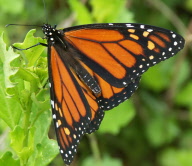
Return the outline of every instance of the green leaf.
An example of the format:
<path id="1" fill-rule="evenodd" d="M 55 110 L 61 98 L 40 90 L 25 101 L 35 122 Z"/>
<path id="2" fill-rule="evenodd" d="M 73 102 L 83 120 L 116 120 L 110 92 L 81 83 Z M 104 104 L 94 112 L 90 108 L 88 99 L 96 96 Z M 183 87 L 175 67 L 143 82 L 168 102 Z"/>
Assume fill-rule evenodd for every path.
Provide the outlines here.
<path id="1" fill-rule="evenodd" d="M 10 133 L 11 135 L 11 146 L 15 151 L 19 153 L 21 151 L 23 147 L 23 143 L 25 136 L 24 130 L 19 126 L 16 126 L 14 130 Z"/>
<path id="2" fill-rule="evenodd" d="M 186 81 L 187 82 L 190 77 L 191 67 L 191 66 L 190 62 L 186 59 L 181 65 L 180 69 L 179 67 L 179 72 L 176 68 L 176 81 L 175 79 L 176 83 L 177 91 L 178 93 L 179 89 L 183 88 L 183 83 L 184 85 Z"/>
<path id="3" fill-rule="evenodd" d="M 4 153 L 2 157 L 0 159 L 0 165 L 3 166 L 20 166 L 20 161 L 19 160 L 15 160 L 12 156 L 12 153 L 8 151 L 9 152 Z"/>
<path id="4" fill-rule="evenodd" d="M 125 0 L 104 0 L 106 1 L 100 0 L 91 0 L 91 4 L 93 9 L 93 15 L 97 22 L 113 22 L 118 20 L 116 19 L 120 17 L 121 11 L 125 9 Z"/>
<path id="5" fill-rule="evenodd" d="M 169 86 L 171 77 L 170 76 L 173 70 L 174 66 L 174 58 L 170 59 L 151 68 L 143 75 L 141 80 L 142 86 L 143 86 L 156 92 L 159 92 L 165 89 Z"/>
<path id="6" fill-rule="evenodd" d="M 148 121 L 146 130 L 147 136 L 149 140 L 149 141 L 153 146 L 154 147 L 158 147 L 166 144 L 171 142 L 174 138 L 179 135 L 180 131 L 176 123 L 172 120 L 162 117 L 157 117 Z"/>
<path id="7" fill-rule="evenodd" d="M 56 141 L 52 140 L 47 137 L 43 139 L 41 144 L 37 144 L 35 153 L 34 154 L 31 158 L 29 162 L 30 163 L 29 166 L 35 166 L 39 165 L 44 166 L 48 165 L 54 158 L 58 155 L 59 151 L 58 145 Z"/>
<path id="8" fill-rule="evenodd" d="M 21 112 L 22 109 L 20 104 L 17 101 L 16 96 L 9 97 L 11 96 L 9 95 L 13 95 L 13 93 L 8 95 L 6 92 L 7 89 L 12 89 L 15 87 L 15 83 L 13 83 L 10 79 L 10 77 L 12 77 L 17 73 L 18 69 L 13 66 L 14 63 L 13 63 L 19 56 L 19 55 L 14 53 L 11 47 L 9 47 L 7 51 L 6 46 L 6 45 L 3 40 L 3 33 L 0 38 L 0 82 L 0 106 L 1 104 L 0 118 L 2 118 L 9 127 L 13 129 L 16 124 L 18 124 L 20 118 Z"/>
<path id="9" fill-rule="evenodd" d="M 27 86 L 26 82 L 25 84 L 25 89 L 27 89 L 27 90 L 32 92 L 36 92 L 36 91 L 39 87 L 40 86 L 40 82 L 39 77 L 34 73 L 35 72 L 28 69 L 24 68 L 21 67 L 18 71 L 19 72 L 15 75 L 16 76 L 12 78 L 17 79 L 19 79 L 24 80 L 28 82 L 29 82 L 30 85 Z"/>
<path id="10" fill-rule="evenodd" d="M 42 88 L 47 80 L 47 66 L 45 58 L 40 56 L 45 47 L 39 46 L 25 51 L 19 51 L 22 55 L 18 61 L 13 64 L 19 66 L 17 72 L 10 78 L 16 82 L 16 86 L 12 86 L 12 94 L 14 94 L 14 97 L 7 99 L 5 95 L 0 95 L 4 99 L 0 101 L 1 102 L 5 101 L 9 109 L 0 111 L 0 116 L 4 117 L 6 123 L 11 122 L 10 126 L 15 129 L 11 133 L 11 146 L 14 151 L 19 158 L 21 163 L 33 166 L 40 165 L 47 165 L 58 153 L 58 149 L 57 142 L 49 139 L 47 137 L 52 118 L 51 113 L 49 110 L 50 108 L 49 94 L 47 89 L 42 89 Z M 27 35 L 25 39 L 24 43 L 16 44 L 13 46 L 20 48 L 27 48 L 33 45 L 43 41 L 42 39 L 34 38 L 33 33 L 34 35 L 35 30 L 31 30 Z M 15 119 L 12 119 L 12 117 L 15 113 L 19 113 L 20 117 L 17 119 L 17 123 L 14 123 Z M 1 68 L 3 68 L 4 62 L 2 61 L 0 62 Z M 1 92 L 5 91 L 5 88 L 0 88 Z M 20 108 L 17 108 L 17 104 L 19 104 Z M 2 71 L 1 75 L 5 74 Z M 36 71 L 36 65 L 38 66 Z M 5 105 L 4 103 L 1 104 Z"/>
<path id="11" fill-rule="evenodd" d="M 28 67 L 35 66 L 35 65 L 41 54 L 45 48 L 46 47 L 44 47 L 40 45 L 38 46 L 36 46 L 27 50 L 24 50 L 23 53 L 27 56 L 23 58 L 26 58 L 26 64 Z M 34 37 L 34 33 L 37 31 L 35 29 L 31 29 L 33 30 L 30 30 L 27 34 L 23 43 L 15 43 L 14 46 L 20 49 L 25 49 L 35 45 L 39 43 L 45 43 L 45 40 L 40 37 Z"/>
<path id="12" fill-rule="evenodd" d="M 3 119 L 6 124 L 12 129 L 13 129 L 15 125 L 19 123 L 20 118 L 22 110 L 22 109 L 18 102 L 12 97 L 13 98 L 8 98 L 5 94 L 5 93 L 1 88 L 0 91 L 0 105 L 2 105 L 0 113 L 0 118 Z"/>
<path id="13" fill-rule="evenodd" d="M 110 22 L 125 23 L 131 23 L 135 22 L 133 13 L 132 12 L 128 10 L 123 6 L 123 7 L 120 11 L 118 16 L 116 17 L 118 18 L 113 18 L 115 19 L 110 21 Z"/>
<path id="14" fill-rule="evenodd" d="M 3 1 L 5 0 L 0 0 L 0 4 L 1 10 L 0 8 L 1 12 L 16 14 L 19 13 L 23 10 L 24 4 L 24 0 L 19 0 L 15 1 L 9 0 Z"/>
<path id="15" fill-rule="evenodd" d="M 192 92 L 191 94 L 192 90 L 192 81 L 191 81 L 189 82 L 188 82 L 186 86 L 184 86 L 182 90 L 178 93 L 175 100 L 178 105 L 180 105 L 190 107 L 192 106 Z"/>
<path id="16" fill-rule="evenodd" d="M 177 149 L 169 148 L 169 149 L 164 151 L 160 157 L 160 160 L 159 158 L 161 165 L 162 166 L 191 166 L 192 164 L 192 150 L 182 149 Z"/>
<path id="17" fill-rule="evenodd" d="M 34 125 L 36 127 L 35 138 L 35 143 L 36 145 L 42 142 L 43 139 L 47 136 L 52 119 L 51 112 L 49 109 L 50 107 L 50 100 L 48 99 L 42 101 L 39 99 L 33 94 L 32 93 L 32 98 L 33 102 L 32 107 L 32 111 L 31 115 L 30 120 L 32 123 L 31 125 Z M 44 95 L 45 91 L 41 94 L 42 96 L 39 96 L 39 98 L 43 96 Z"/>
<path id="18" fill-rule="evenodd" d="M 32 94 L 31 98 L 33 102 L 32 107 L 32 111 L 30 121 L 31 119 L 32 125 L 34 125 L 36 129 L 35 135 L 34 133 L 35 150 L 29 160 L 30 166 L 34 166 L 38 165 L 45 166 L 52 161 L 59 152 L 57 141 L 53 140 L 52 140 L 47 137 L 50 126 L 52 120 L 51 111 L 49 110 L 50 106 L 49 94 L 48 94 L 46 90 L 42 90 L 36 97 L 35 94 Z"/>
<path id="19" fill-rule="evenodd" d="M 192 149 L 191 138 L 192 140 L 192 131 L 190 127 L 189 129 L 187 129 L 182 133 L 182 137 L 181 137 L 180 141 L 179 145 L 180 143 L 180 147 L 187 149 L 190 149 L 188 150 Z"/>
<path id="20" fill-rule="evenodd" d="M 74 0 L 68 0 L 70 6 L 72 10 L 73 10 L 76 15 L 78 23 L 76 24 L 89 24 L 93 23 L 93 21 L 91 17 L 91 15 L 88 10 L 85 6 L 85 5 L 80 2 L 82 1 Z"/>
<path id="21" fill-rule="evenodd" d="M 186 0 L 184 3 L 185 8 L 189 11 L 192 11 L 192 0 Z"/>
<path id="22" fill-rule="evenodd" d="M 15 151 L 19 157 L 23 160 L 27 161 L 29 157 L 30 157 L 33 152 L 34 148 L 34 136 L 35 128 L 31 128 L 27 131 L 29 133 L 26 133 L 26 131 L 19 126 L 17 126 L 11 133 L 11 146 Z"/>
<path id="23" fill-rule="evenodd" d="M 103 133 L 105 133 L 118 134 L 121 128 L 126 125 L 132 120 L 135 115 L 135 110 L 133 105 L 131 101 L 129 100 L 121 104 L 117 107 L 116 107 L 108 112 L 105 112 L 105 116 L 98 131 L 98 132 Z"/>
<path id="24" fill-rule="evenodd" d="M 162 98 L 159 97 L 161 96 L 155 97 L 154 98 L 154 94 L 149 92 L 150 91 L 147 91 L 141 90 L 139 94 L 143 102 L 144 108 L 148 110 L 151 110 L 150 113 L 155 114 L 157 116 L 162 116 L 162 114 L 166 112 L 169 109 L 167 103 L 166 104 Z"/>
<path id="25" fill-rule="evenodd" d="M 12 82 L 11 83 L 10 77 L 16 74 L 18 70 L 18 69 L 14 67 L 16 66 L 12 66 L 12 62 L 19 57 L 19 54 L 14 53 L 12 48 L 10 46 L 7 51 L 6 46 L 6 45 L 3 39 L 3 34 L 1 34 L 0 39 L 0 66 L 1 64 L 0 68 L 1 68 L 0 72 L 1 76 L 2 76 L 0 82 L 1 80 L 1 86 L 3 86 L 5 88 L 12 88 L 16 85 Z"/>
<path id="26" fill-rule="evenodd" d="M 104 156 L 104 158 L 100 161 L 96 161 L 93 157 L 89 157 L 85 159 L 82 165 L 83 166 L 121 166 L 123 165 L 121 161 L 118 159 L 112 158 L 108 156 Z"/>

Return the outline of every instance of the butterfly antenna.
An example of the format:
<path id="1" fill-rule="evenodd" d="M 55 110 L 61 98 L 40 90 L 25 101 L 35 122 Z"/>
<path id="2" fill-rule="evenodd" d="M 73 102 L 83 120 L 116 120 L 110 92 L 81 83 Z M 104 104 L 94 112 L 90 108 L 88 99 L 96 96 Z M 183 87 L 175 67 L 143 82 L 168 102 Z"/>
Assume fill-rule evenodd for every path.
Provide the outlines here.
<path id="1" fill-rule="evenodd" d="M 8 24 L 4 27 L 13 26 L 29 26 L 38 27 L 42 27 L 42 25 L 33 25 L 21 24 Z"/>
<path id="2" fill-rule="evenodd" d="M 47 11 L 46 8 L 47 10 L 45 0 L 43 0 L 44 9 L 45 13 L 45 18 L 47 25 L 48 23 Z"/>

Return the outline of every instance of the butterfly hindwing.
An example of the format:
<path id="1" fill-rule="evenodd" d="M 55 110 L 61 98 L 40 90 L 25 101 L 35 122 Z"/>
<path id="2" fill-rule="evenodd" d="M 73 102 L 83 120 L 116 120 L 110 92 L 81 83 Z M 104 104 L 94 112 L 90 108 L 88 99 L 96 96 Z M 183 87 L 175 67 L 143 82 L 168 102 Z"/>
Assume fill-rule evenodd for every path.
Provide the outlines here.
<path id="1" fill-rule="evenodd" d="M 100 82 L 99 84 L 103 93 L 101 93 L 101 96 L 97 98 L 97 102 L 98 102 L 101 108 L 101 110 L 109 110 L 117 106 L 124 101 L 130 98 L 137 88 L 140 80 L 140 77 L 137 78 L 132 82 L 128 84 L 129 85 L 123 88 L 118 88 L 110 86 L 108 83 L 101 79 L 99 80 L 106 83 L 104 83 L 104 84 Z M 102 119 L 102 118 L 99 117 L 103 117 L 102 112 L 100 111 L 98 111 L 96 115 L 90 124 L 89 128 L 86 131 L 86 133 L 90 134 L 91 133 L 98 129 Z M 106 90 L 107 89 L 109 90 Z"/>
<path id="2" fill-rule="evenodd" d="M 102 93 L 100 97 L 100 98 L 97 99 L 100 101 L 98 101 L 101 106 L 104 110 L 110 110 L 115 107 L 122 103 L 123 102 L 131 97 L 133 93 L 137 90 L 139 82 L 141 77 L 137 77 L 137 78 L 128 84 L 127 85 L 126 87 L 121 88 L 117 88 L 112 86 L 105 81 L 101 79 L 99 79 Z"/>

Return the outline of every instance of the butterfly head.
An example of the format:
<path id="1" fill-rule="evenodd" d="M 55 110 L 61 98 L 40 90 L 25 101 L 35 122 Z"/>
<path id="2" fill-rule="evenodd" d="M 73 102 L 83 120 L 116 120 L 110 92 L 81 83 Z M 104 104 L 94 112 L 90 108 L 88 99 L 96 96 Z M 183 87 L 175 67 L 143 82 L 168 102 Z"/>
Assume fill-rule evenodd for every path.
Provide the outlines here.
<path id="1" fill-rule="evenodd" d="M 42 30 L 43 32 L 46 36 L 47 40 L 51 42 L 53 45 L 55 42 L 55 37 L 59 35 L 57 34 L 60 34 L 60 31 L 56 30 L 56 24 L 53 28 L 50 24 L 45 24 L 42 26 Z"/>

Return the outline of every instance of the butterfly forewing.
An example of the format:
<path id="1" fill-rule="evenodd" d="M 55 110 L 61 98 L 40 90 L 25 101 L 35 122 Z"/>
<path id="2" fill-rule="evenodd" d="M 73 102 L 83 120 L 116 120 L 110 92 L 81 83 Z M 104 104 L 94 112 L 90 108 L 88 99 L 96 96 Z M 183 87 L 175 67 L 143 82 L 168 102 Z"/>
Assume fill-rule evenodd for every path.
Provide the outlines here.
<path id="1" fill-rule="evenodd" d="M 75 48 L 79 55 L 82 61 L 95 72 L 113 86 L 118 87 L 123 87 L 127 84 L 146 71 L 150 67 L 158 63 L 175 55 L 178 51 L 182 49 L 184 45 L 184 39 L 179 35 L 171 31 L 165 29 L 147 25 L 135 24 L 91 24 L 89 25 L 79 26 L 65 29 L 65 39 Z"/>
<path id="2" fill-rule="evenodd" d="M 70 164 L 76 152 L 77 146 L 82 136 L 85 132 L 89 125 L 91 117 L 91 111 L 87 101 L 82 91 L 80 86 L 77 82 L 75 78 L 69 68 L 65 63 L 65 62 L 61 60 L 60 56 L 53 46 L 51 46 L 49 50 L 51 56 L 49 58 L 50 84 L 51 82 L 51 102 L 53 114 L 53 117 L 56 129 L 58 141 L 59 142 L 60 150 L 66 164 Z"/>

